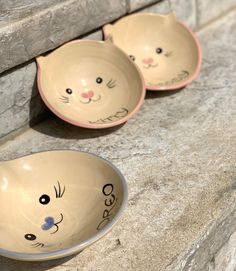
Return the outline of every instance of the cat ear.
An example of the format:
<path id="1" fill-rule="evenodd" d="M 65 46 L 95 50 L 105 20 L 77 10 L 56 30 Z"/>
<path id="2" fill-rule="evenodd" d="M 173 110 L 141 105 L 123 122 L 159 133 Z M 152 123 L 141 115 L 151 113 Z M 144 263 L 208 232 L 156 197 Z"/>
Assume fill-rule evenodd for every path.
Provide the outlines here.
<path id="1" fill-rule="evenodd" d="M 112 38 L 114 30 L 114 26 L 110 24 L 108 24 L 104 26 L 103 29 L 104 36 L 105 40 L 110 39 Z"/>
<path id="2" fill-rule="evenodd" d="M 38 67 L 42 69 L 45 63 L 46 59 L 46 57 L 42 56 L 40 56 L 36 58 L 36 60 Z"/>
<path id="3" fill-rule="evenodd" d="M 166 16 L 169 21 L 171 21 L 175 22 L 176 20 L 176 16 L 175 12 L 172 12 L 166 15 Z"/>

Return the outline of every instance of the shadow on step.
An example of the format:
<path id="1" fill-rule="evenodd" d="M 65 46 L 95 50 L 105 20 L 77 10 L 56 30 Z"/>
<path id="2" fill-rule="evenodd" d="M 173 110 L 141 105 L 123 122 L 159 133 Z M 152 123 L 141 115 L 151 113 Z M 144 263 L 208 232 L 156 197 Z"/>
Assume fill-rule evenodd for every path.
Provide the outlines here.
<path id="1" fill-rule="evenodd" d="M 175 94 L 178 93 L 184 89 L 186 87 L 181 88 L 176 90 L 170 90 L 166 91 L 168 90 L 162 91 L 147 91 L 146 98 L 146 99 L 150 99 L 161 98 L 167 97 Z"/>
<path id="2" fill-rule="evenodd" d="M 71 139 L 83 139 L 94 138 L 104 136 L 112 133 L 121 128 L 124 124 L 117 126 L 105 129 L 88 129 L 75 126 L 64 121 L 51 114 L 48 120 L 41 123 L 37 125 L 30 127 L 33 129 L 41 133 L 54 137 L 58 138 Z"/>
<path id="3" fill-rule="evenodd" d="M 8 271 L 16 270 L 19 271 L 25 271 L 27 270 L 32 271 L 30 270 L 39 271 L 45 271 L 53 268 L 60 265 L 64 264 L 71 259 L 77 255 L 72 255 L 74 256 L 70 256 L 60 259 L 47 261 L 41 262 L 28 262 L 18 261 L 0 256 L 0 260 L 1 270 Z"/>

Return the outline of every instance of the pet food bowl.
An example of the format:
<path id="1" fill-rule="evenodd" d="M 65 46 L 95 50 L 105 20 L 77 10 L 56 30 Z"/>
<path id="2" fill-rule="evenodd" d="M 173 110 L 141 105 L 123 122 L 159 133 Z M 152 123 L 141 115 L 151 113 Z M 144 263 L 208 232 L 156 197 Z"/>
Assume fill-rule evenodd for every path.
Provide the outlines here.
<path id="1" fill-rule="evenodd" d="M 182 88 L 195 79 L 200 70 L 202 55 L 199 42 L 191 30 L 182 23 L 177 21 L 174 12 L 167 15 L 149 14 L 136 14 L 125 17 L 119 20 L 113 25 L 108 24 L 103 27 L 105 39 L 109 39 L 116 45 L 125 51 L 135 63 L 137 63 L 143 74 L 147 89 L 152 90 L 170 90 Z"/>
<path id="2" fill-rule="evenodd" d="M 79 252 L 96 241 L 109 231 L 117 221 L 123 211 L 127 201 L 127 186 L 124 178 L 118 170 L 106 160 L 90 154 L 76 151 L 48 151 L 27 156 L 10 161 L 1 162 L 0 179 L 1 193 L 0 198 L 1 208 L 0 213 L 1 217 L 0 228 L 0 255 L 18 260 L 33 261 L 47 260 L 64 257 Z"/>
<path id="3" fill-rule="evenodd" d="M 70 123 L 79 126 L 89 128 L 105 128 L 121 124 L 126 121 L 136 113 L 144 102 L 145 94 L 145 89 L 142 75 L 137 67 L 124 52 L 109 42 L 82 40 L 78 40 L 68 43 L 46 56 L 37 58 L 38 68 L 38 74 L 37 78 L 39 91 L 43 100 L 46 104 L 57 116 Z"/>

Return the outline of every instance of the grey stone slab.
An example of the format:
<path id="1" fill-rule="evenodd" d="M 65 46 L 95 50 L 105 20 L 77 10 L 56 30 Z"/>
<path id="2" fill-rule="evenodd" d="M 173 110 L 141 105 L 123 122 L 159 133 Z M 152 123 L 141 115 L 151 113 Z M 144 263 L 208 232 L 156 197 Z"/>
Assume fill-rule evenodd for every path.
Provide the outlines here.
<path id="1" fill-rule="evenodd" d="M 17 270 L 22 271 L 29 270 L 78 271 L 110 270 L 119 271 L 123 270 L 178 271 L 205 271 L 214 257 L 236 229 L 236 168 L 236 79 L 233 75 L 236 69 L 234 57 L 236 38 L 232 33 L 236 26 L 235 12 L 198 34 L 204 51 L 204 57 L 200 77 L 186 88 L 176 92 L 148 93 L 145 104 L 135 117 L 122 126 L 106 130 L 88 130 L 72 126 L 56 118 L 47 121 L 36 126 L 0 147 L 0 159 L 5 160 L 14 158 L 37 151 L 57 149 L 71 149 L 93 152 L 113 162 L 123 173 L 127 180 L 129 188 L 129 200 L 128 205 L 120 221 L 108 235 L 78 255 L 63 260 L 41 263 L 23 263 L 0 258 L 1 271 Z"/>
<path id="2" fill-rule="evenodd" d="M 35 80 L 36 72 L 36 64 L 33 62 L 6 73 L 0 75 L 0 138 L 22 127 L 31 121 L 38 119 L 45 113 L 46 108 L 40 98 L 37 89 Z"/>
<path id="3" fill-rule="evenodd" d="M 162 0 L 127 0 L 128 8 L 128 13 L 133 12 L 139 9 L 147 6 L 154 3 L 160 2 Z"/>
<path id="4" fill-rule="evenodd" d="M 56 4 L 58 4 L 66 1 L 64 0 L 33 0 L 35 1 L 29 0 L 0 0 L 0 27 L 3 27 L 10 23 L 13 23 L 19 20 L 21 20 L 29 16 L 33 16 L 35 13 L 52 7 Z"/>
<path id="5" fill-rule="evenodd" d="M 45 116 L 47 116 L 47 110 L 39 95 L 36 82 L 36 66 L 35 62 L 31 62 L 24 65 L 11 70 L 0 75 L 0 138 L 1 138 L 24 126 L 37 122 L 37 120 L 41 120 Z M 100 40 L 102 39 L 102 32 L 103 31 L 99 30 L 79 38 L 93 39 Z"/>
<path id="6" fill-rule="evenodd" d="M 236 3 L 235 0 L 223 0 L 225 1 L 219 0 L 213 0 L 215 1 L 207 0 L 198 0 L 196 1 L 197 5 L 197 13 L 198 27 L 200 27 L 205 24 L 219 16 L 223 13 L 224 13 L 231 10 L 231 9 L 236 7 Z"/>
<path id="7" fill-rule="evenodd" d="M 11 5 L 7 3 L 4 9 L 5 13 L 11 15 L 3 16 L 3 10 L 0 25 L 0 40 L 1 44 L 0 51 L 1 58 L 0 69 L 0 73 L 8 69 L 35 57 L 46 51 L 53 49 L 69 40 L 73 39 L 92 30 L 125 14 L 127 9 L 125 0 L 118 1 L 106 0 L 85 0 L 81 1 L 75 0 L 64 0 L 57 3 L 54 0 L 49 7 L 49 1 L 41 1 L 37 0 L 35 6 L 30 13 L 25 15 L 24 10 L 28 10 L 27 6 L 30 2 L 26 0 L 22 0 L 24 17 L 18 10 L 21 8 L 20 3 L 10 0 Z M 12 14 L 13 17 L 12 21 L 4 18 L 11 18 Z M 14 15 L 16 9 L 18 15 Z M 40 9 L 38 4 L 41 4 Z M 18 8 L 12 8 L 16 6 Z"/>
<path id="8" fill-rule="evenodd" d="M 185 23 L 189 26 L 194 29 L 196 28 L 196 8 L 195 1 L 193 0 L 171 0 L 169 2 L 164 0 L 160 2 L 143 9 L 139 11 L 142 12 L 149 12 L 154 13 L 167 14 L 173 11 L 176 13 L 177 18 Z"/>
<path id="9" fill-rule="evenodd" d="M 212 261 L 209 266 L 209 271 L 222 270 L 231 271 L 235 271 L 236 269 L 236 245 L 235 247 L 236 241 L 236 232 L 234 232 L 227 241 L 225 245 L 219 250 Z"/>

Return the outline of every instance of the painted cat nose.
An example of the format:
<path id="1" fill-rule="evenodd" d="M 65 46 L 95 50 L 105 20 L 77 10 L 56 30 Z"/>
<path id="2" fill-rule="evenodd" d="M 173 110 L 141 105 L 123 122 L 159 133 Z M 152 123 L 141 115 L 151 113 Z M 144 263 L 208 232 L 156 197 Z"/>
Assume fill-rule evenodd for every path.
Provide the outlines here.
<path id="1" fill-rule="evenodd" d="M 94 92 L 93 91 L 87 91 L 89 92 L 84 92 L 80 95 L 84 98 L 92 98 L 94 96 Z"/>
<path id="2" fill-rule="evenodd" d="M 149 64 L 153 63 L 153 58 L 147 58 L 142 60 L 144 64 Z"/>
<path id="3" fill-rule="evenodd" d="M 47 230 L 48 230 L 54 226 L 54 218 L 52 217 L 46 217 L 44 221 L 45 222 L 41 227 L 42 229 L 46 231 Z"/>

